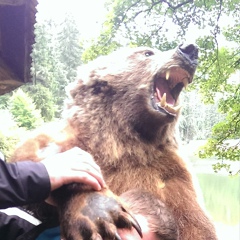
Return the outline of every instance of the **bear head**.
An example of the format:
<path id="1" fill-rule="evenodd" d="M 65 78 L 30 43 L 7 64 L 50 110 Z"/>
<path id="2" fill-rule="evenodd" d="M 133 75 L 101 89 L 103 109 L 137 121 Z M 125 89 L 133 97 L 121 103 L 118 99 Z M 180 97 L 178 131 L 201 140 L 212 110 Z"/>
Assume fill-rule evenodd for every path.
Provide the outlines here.
<path id="1" fill-rule="evenodd" d="M 126 136 L 140 138 L 145 141 L 159 141 L 163 133 L 174 127 L 180 109 L 179 100 L 179 95 L 183 88 L 192 82 L 197 65 L 198 55 L 198 49 L 194 44 L 188 45 L 180 45 L 174 50 L 163 52 L 147 47 L 129 48 L 121 49 L 107 56 L 103 56 L 83 66 L 79 70 L 79 76 L 77 80 L 69 86 L 69 100 L 67 104 L 67 117 L 72 123 L 81 128 L 84 126 L 93 134 L 98 130 L 105 131 L 114 131 L 116 134 L 124 132 Z M 98 125 L 98 129 L 93 130 L 93 124 Z"/>

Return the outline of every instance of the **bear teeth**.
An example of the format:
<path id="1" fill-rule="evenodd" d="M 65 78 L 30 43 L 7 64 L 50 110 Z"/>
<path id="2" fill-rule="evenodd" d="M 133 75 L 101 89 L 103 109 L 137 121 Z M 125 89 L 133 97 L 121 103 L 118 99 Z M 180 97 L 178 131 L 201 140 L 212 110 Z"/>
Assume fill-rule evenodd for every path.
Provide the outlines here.
<path id="1" fill-rule="evenodd" d="M 168 80 L 170 76 L 170 71 L 169 69 L 166 73 L 165 79 Z"/>
<path id="2" fill-rule="evenodd" d="M 182 80 L 182 81 L 184 85 L 185 90 L 186 89 L 189 83 L 189 77 L 187 77 Z"/>
<path id="3" fill-rule="evenodd" d="M 166 93 L 164 93 L 162 97 L 160 102 L 159 103 L 162 108 L 165 108 L 167 104 L 166 99 Z"/>
<path id="4" fill-rule="evenodd" d="M 180 111 L 181 107 L 181 105 L 179 105 L 175 107 L 171 106 L 167 104 L 165 108 L 166 111 L 172 114 L 176 114 Z"/>
<path id="5" fill-rule="evenodd" d="M 161 99 L 162 100 L 158 102 L 157 105 L 162 108 L 166 111 L 171 114 L 175 114 L 174 115 L 178 113 L 180 111 L 181 107 L 181 105 L 175 106 L 175 107 L 171 105 L 169 105 L 166 101 L 166 93 L 164 93 Z"/>
<path id="6" fill-rule="evenodd" d="M 174 88 L 177 84 L 177 83 L 182 82 L 184 86 L 185 89 L 191 81 L 190 82 L 190 77 L 189 73 L 186 73 L 185 71 L 186 76 L 181 79 L 180 77 L 174 75 L 174 73 L 173 71 L 171 75 L 171 70 L 167 70 L 165 74 L 165 80 L 170 82 L 169 85 L 170 89 Z M 170 78 L 171 77 L 173 78 Z"/>

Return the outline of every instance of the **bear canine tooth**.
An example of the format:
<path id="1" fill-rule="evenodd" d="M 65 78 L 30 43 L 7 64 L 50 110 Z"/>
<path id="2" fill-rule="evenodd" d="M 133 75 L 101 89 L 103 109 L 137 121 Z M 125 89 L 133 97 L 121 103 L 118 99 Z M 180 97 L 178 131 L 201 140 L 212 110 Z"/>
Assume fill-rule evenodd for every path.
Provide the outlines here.
<path id="1" fill-rule="evenodd" d="M 170 76 L 170 70 L 167 70 L 165 78 L 167 79 L 165 80 L 168 80 Z"/>
<path id="2" fill-rule="evenodd" d="M 178 106 L 172 108 L 174 109 L 175 113 L 178 113 L 182 107 L 182 105 L 178 105 Z"/>
<path id="3" fill-rule="evenodd" d="M 181 107 L 181 105 L 175 106 L 177 107 L 171 106 L 167 104 L 165 107 L 165 108 L 169 113 L 174 114 L 178 113 L 180 111 Z"/>
<path id="4" fill-rule="evenodd" d="M 167 104 L 166 99 L 166 93 L 164 93 L 161 99 L 160 106 L 164 108 Z"/>
<path id="5" fill-rule="evenodd" d="M 175 114 L 176 113 L 173 107 L 167 104 L 165 107 L 165 110 L 172 114 Z"/>
<path id="6" fill-rule="evenodd" d="M 186 89 L 188 85 L 189 81 L 189 77 L 185 77 L 182 81 L 184 85 L 185 90 Z"/>

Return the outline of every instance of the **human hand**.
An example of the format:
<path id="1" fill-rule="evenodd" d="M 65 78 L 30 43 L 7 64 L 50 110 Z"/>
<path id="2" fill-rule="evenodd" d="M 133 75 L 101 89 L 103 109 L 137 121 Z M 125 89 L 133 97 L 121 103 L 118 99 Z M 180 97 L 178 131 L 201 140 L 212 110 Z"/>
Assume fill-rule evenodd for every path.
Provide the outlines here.
<path id="1" fill-rule="evenodd" d="M 101 190 L 101 188 L 106 187 L 100 168 L 94 161 L 92 156 L 88 153 L 79 148 L 75 147 L 67 151 L 53 155 L 41 161 L 45 166 L 49 175 L 51 186 L 51 191 L 55 190 L 65 184 L 68 184 L 74 182 L 84 183 L 90 185 L 93 189 L 97 190 Z"/>

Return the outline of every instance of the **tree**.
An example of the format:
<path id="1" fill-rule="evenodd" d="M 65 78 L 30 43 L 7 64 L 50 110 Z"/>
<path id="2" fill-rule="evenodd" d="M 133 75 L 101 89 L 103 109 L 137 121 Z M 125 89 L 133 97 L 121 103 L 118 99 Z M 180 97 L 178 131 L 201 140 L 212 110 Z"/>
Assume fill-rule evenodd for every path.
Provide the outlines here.
<path id="1" fill-rule="evenodd" d="M 22 128 L 19 128 L 12 115 L 9 110 L 0 110 L 0 150 L 4 155 L 6 160 L 10 157 L 16 145 L 20 140 L 20 137 L 25 135 L 26 134 L 26 130 Z"/>
<path id="2" fill-rule="evenodd" d="M 217 101 L 211 104 L 205 105 L 201 100 L 196 89 L 191 91 L 183 92 L 181 95 L 183 105 L 182 112 L 180 116 L 179 125 L 180 137 L 184 142 L 188 142 L 191 140 L 204 140 L 211 136 L 211 130 L 214 125 L 220 121 L 224 120 L 224 114 L 218 113 L 218 108 L 219 102 Z"/>
<path id="3" fill-rule="evenodd" d="M 69 83 L 75 80 L 77 73 L 77 68 L 81 63 L 81 57 L 82 49 L 80 43 L 80 34 L 76 24 L 75 20 L 71 14 L 66 14 L 65 18 L 60 26 L 60 30 L 58 33 L 57 39 L 58 45 L 58 52 L 59 56 L 58 57 L 60 61 L 63 65 L 63 67 L 66 73 L 66 77 L 68 82 Z"/>
<path id="4" fill-rule="evenodd" d="M 22 88 L 31 95 L 36 105 L 37 109 L 40 109 L 42 117 L 46 121 L 51 121 L 55 116 L 55 112 L 57 108 L 55 105 L 57 97 L 58 96 L 54 96 L 54 89 L 56 88 L 55 79 L 56 72 L 55 68 L 59 65 L 55 57 L 55 31 L 56 27 L 53 21 L 49 20 L 42 23 L 37 23 L 35 27 L 35 37 L 36 43 L 34 44 L 32 56 L 33 60 L 32 70 L 33 80 L 33 84 L 28 84 Z"/>
<path id="5" fill-rule="evenodd" d="M 6 93 L 8 94 L 1 95 L 0 98 L 0 109 L 6 109 L 8 107 L 8 103 L 11 96 L 11 93 Z"/>
<path id="6" fill-rule="evenodd" d="M 239 111 L 240 107 L 239 94 L 240 85 L 239 80 L 239 75 L 236 74 L 239 69 L 240 63 L 240 37 L 240 6 L 238 0 L 217 1 L 213 0 L 208 1 L 176 0 L 171 1 L 165 0 L 113 0 L 107 2 L 106 6 L 109 12 L 100 35 L 84 53 L 84 60 L 87 61 L 99 55 L 106 54 L 111 51 L 120 46 L 131 45 L 145 45 L 163 50 L 167 50 L 186 40 L 188 36 L 194 36 L 201 52 L 200 63 L 195 82 L 192 87 L 199 91 L 202 95 L 205 103 L 211 103 L 218 102 L 218 110 L 226 117 L 214 126 L 207 148 L 201 152 L 201 157 L 208 157 L 214 155 L 221 159 L 226 158 L 232 160 L 240 160 L 240 147 L 239 134 L 240 130 Z M 227 165 L 218 163 L 214 168 L 219 169 Z M 236 139 L 234 146 L 228 144 L 230 139 Z M 234 79 L 234 83 L 229 81 L 230 78 Z"/>
<path id="7" fill-rule="evenodd" d="M 29 94 L 33 100 L 35 104 L 36 108 L 40 110 L 42 118 L 43 118 L 44 122 L 48 122 L 54 119 L 56 110 L 57 108 L 54 102 L 54 98 L 53 94 L 50 89 L 43 84 L 39 83 L 42 81 L 40 80 L 39 80 L 33 85 L 27 85 L 22 87 L 23 90 Z"/>
<path id="8" fill-rule="evenodd" d="M 219 98 L 219 106 L 218 110 L 225 116 L 225 119 L 215 124 L 212 129 L 212 135 L 200 152 L 200 157 L 216 156 L 218 159 L 222 160 L 213 167 L 216 171 L 224 167 L 228 170 L 230 165 L 225 163 L 223 160 L 240 161 L 240 77 L 240 72 L 235 70 L 240 68 L 238 63 L 239 59 L 235 52 L 224 49 L 220 49 L 218 52 L 217 64 L 213 64 L 208 68 L 207 81 L 205 80 L 206 74 L 202 78 L 206 82 L 201 84 L 201 91 L 204 96 L 205 101 L 212 102 L 217 98 Z M 239 172 L 240 168 L 235 171 Z M 233 65 L 229 65 L 230 61 Z"/>
<path id="9" fill-rule="evenodd" d="M 34 78 L 34 84 L 25 86 L 26 91 L 31 93 L 38 109 L 41 109 L 41 113 L 45 121 L 50 121 L 55 117 L 60 117 L 64 100 L 66 99 L 65 87 L 76 78 L 77 72 L 77 67 L 80 65 L 81 55 L 80 35 L 77 29 L 76 24 L 71 15 L 67 14 L 63 22 L 61 23 L 56 22 L 52 19 L 50 19 L 37 23 L 35 32 L 36 36 L 36 43 L 33 49 L 33 60 L 34 64 L 32 70 Z"/>
<path id="10" fill-rule="evenodd" d="M 18 89 L 13 95 L 10 100 L 10 108 L 9 106 L 10 111 L 13 116 L 19 127 L 23 127 L 29 130 L 29 129 L 33 129 L 35 128 L 42 123 L 42 119 L 41 116 L 40 111 L 36 109 L 35 105 L 30 97 L 20 89 Z"/>

